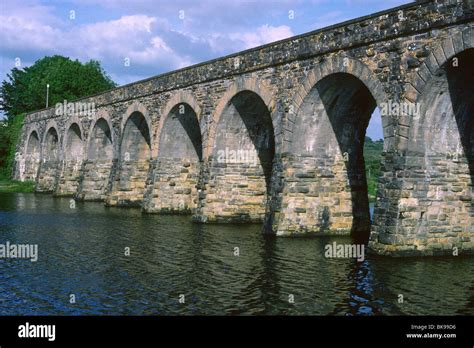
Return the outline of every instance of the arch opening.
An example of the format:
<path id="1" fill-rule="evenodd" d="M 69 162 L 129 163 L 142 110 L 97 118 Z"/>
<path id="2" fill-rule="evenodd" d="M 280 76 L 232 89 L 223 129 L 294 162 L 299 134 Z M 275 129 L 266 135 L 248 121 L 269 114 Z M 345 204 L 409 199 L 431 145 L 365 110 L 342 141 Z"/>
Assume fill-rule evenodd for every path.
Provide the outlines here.
<path id="1" fill-rule="evenodd" d="M 282 217 L 276 233 L 281 235 L 298 233 L 315 234 L 352 234 L 365 241 L 369 236 L 371 223 L 364 149 L 367 127 L 376 107 L 376 101 L 366 85 L 356 76 L 346 73 L 334 73 L 319 80 L 305 98 L 297 114 L 288 155 L 283 161 L 284 174 L 287 182 L 284 192 L 282 207 Z"/>
<path id="2" fill-rule="evenodd" d="M 81 129 L 78 124 L 74 122 L 69 127 L 67 131 L 65 148 L 64 151 L 64 160 L 57 190 L 55 192 L 55 196 L 71 196 L 77 193 L 78 184 L 79 180 L 79 176 L 83 158 L 83 142 Z"/>
<path id="3" fill-rule="evenodd" d="M 99 118 L 94 124 L 92 129 L 89 133 L 87 157 L 83 165 L 83 170 L 82 180 L 79 181 L 78 193 L 76 198 L 80 200 L 93 201 L 101 201 L 105 200 L 108 187 L 109 179 L 113 162 L 113 139 L 111 129 L 108 122 L 103 118 Z"/>
<path id="4" fill-rule="evenodd" d="M 47 131 L 44 139 L 44 143 L 42 151 L 42 162 L 40 166 L 38 178 L 38 183 L 36 189 L 39 192 L 51 192 L 55 191 L 56 186 L 58 177 L 57 172 L 59 165 L 59 138 L 58 133 L 55 127 L 50 127 Z"/>
<path id="5" fill-rule="evenodd" d="M 139 112 L 134 112 L 128 119 L 125 125 L 123 132 L 121 144 L 121 159 L 127 161 L 136 161 L 149 160 L 150 156 L 151 143 L 149 130 L 147 122 L 144 116 Z"/>
<path id="6" fill-rule="evenodd" d="M 113 156 L 113 148 L 111 130 L 108 123 L 104 118 L 100 118 L 95 124 L 89 139 L 88 160 L 98 160 L 96 159 L 112 160 Z"/>
<path id="7" fill-rule="evenodd" d="M 73 123 L 69 128 L 68 131 L 66 149 L 65 157 L 66 161 L 70 160 L 77 161 L 82 159 L 83 153 L 83 141 L 80 127 L 77 123 Z"/>
<path id="8" fill-rule="evenodd" d="M 29 136 L 26 150 L 25 167 L 25 180 L 35 181 L 39 166 L 40 159 L 41 153 L 41 146 L 38 134 L 36 131 L 32 131 Z"/>
<path id="9" fill-rule="evenodd" d="M 197 206 L 198 196 L 197 187 L 200 175 L 202 158 L 202 140 L 200 127 L 197 115 L 191 106 L 186 103 L 181 103 L 174 106 L 166 117 L 159 136 L 158 156 L 157 167 L 155 173 L 153 189 L 155 193 L 146 207 L 147 212 L 188 214 L 193 213 Z"/>
<path id="10" fill-rule="evenodd" d="M 135 207 L 141 207 L 144 196 L 150 163 L 151 153 L 151 146 L 149 126 L 145 117 L 141 112 L 136 111 L 129 116 L 124 126 L 120 146 L 120 157 L 118 163 L 118 168 L 113 182 L 111 194 L 107 197 L 106 204 L 112 206 Z"/>
<path id="11" fill-rule="evenodd" d="M 275 148 L 275 140 L 271 114 L 262 98 L 254 92 L 246 90 L 238 93 L 231 99 L 220 116 L 217 126 L 215 139 L 209 166 L 210 183 L 207 189 L 206 203 L 203 210 L 205 219 L 218 222 L 263 222 L 270 186 Z"/>
<path id="12" fill-rule="evenodd" d="M 433 76 L 422 91 L 419 100 L 421 107 L 421 117 L 413 122 L 410 140 L 407 149 L 407 158 L 411 158 L 411 163 L 416 163 L 425 175 L 421 180 L 415 176 L 410 177 L 417 196 L 409 196 L 417 203 L 403 208 L 404 215 L 411 214 L 415 222 L 408 230 L 418 241 L 418 249 L 433 248 L 439 241 L 452 246 L 459 246 L 464 242 L 462 237 L 472 237 L 474 232 L 474 194 L 473 190 L 474 178 L 474 98 L 474 68 L 472 64 L 474 57 L 474 49 L 467 49 L 448 60 Z M 404 213 L 408 208 L 412 211 Z"/>
<path id="13" fill-rule="evenodd" d="M 45 143 L 45 150 L 44 157 L 45 161 L 57 161 L 59 157 L 59 139 L 58 134 L 55 128 L 51 127 L 48 131 L 46 136 Z"/>
<path id="14" fill-rule="evenodd" d="M 192 107 L 185 103 L 181 103 L 173 107 L 166 119 L 160 135 L 158 157 L 159 160 L 165 159 L 184 158 L 191 160 L 195 160 L 202 161 L 202 141 L 201 132 L 197 116 Z"/>

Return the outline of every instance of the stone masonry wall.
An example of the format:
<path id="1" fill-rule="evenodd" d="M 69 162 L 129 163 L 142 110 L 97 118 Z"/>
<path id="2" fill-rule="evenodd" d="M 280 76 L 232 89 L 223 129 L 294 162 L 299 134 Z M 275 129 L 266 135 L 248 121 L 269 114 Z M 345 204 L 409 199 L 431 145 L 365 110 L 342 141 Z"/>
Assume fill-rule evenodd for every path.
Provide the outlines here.
<path id="1" fill-rule="evenodd" d="M 182 214 L 192 214 L 196 212 L 198 201 L 198 189 L 199 179 L 201 172 L 201 166 L 199 162 L 193 162 L 187 159 L 161 159 L 158 163 L 154 172 L 155 177 L 149 204 L 144 205 L 146 212 L 151 213 L 171 214 L 175 213 Z"/>
<path id="2" fill-rule="evenodd" d="M 244 163 L 216 163 L 213 161 L 210 165 L 212 173 L 206 186 L 206 194 L 200 202 L 199 213 L 194 216 L 195 221 L 211 223 L 227 222 L 236 223 L 260 223 L 264 221 L 266 205 L 266 184 L 263 172 L 260 166 L 254 166 Z"/>
<path id="3" fill-rule="evenodd" d="M 89 201 L 105 201 L 108 191 L 108 186 L 111 170 L 113 166 L 112 160 L 95 160 L 93 161 L 84 161 L 81 171 L 79 183 L 76 197 L 78 200 Z"/>
<path id="4" fill-rule="evenodd" d="M 83 161 L 81 160 L 70 160 L 68 161 L 64 161 L 59 165 L 61 173 L 59 175 L 59 180 L 56 189 L 54 193 L 57 196 L 73 196 L 77 193 L 80 179 L 81 166 Z"/>

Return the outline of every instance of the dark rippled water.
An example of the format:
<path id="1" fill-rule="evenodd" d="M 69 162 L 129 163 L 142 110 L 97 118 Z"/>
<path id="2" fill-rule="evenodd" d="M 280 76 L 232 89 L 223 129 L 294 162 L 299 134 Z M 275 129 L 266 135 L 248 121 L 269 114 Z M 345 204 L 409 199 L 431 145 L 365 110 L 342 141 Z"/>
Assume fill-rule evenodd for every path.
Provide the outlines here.
<path id="1" fill-rule="evenodd" d="M 137 210 L 107 208 L 99 203 L 77 204 L 75 209 L 70 209 L 68 199 L 32 194 L 0 194 L 0 242 L 38 244 L 39 258 L 37 262 L 15 259 L 0 259 L 0 315 L 105 315 L 242 314 L 303 315 L 430 314 L 439 315 L 474 314 L 474 258 L 442 258 L 392 259 L 369 256 L 362 264 L 351 259 L 328 259 L 324 257 L 324 247 L 328 242 L 351 243 L 350 237 L 292 239 L 264 237 L 258 225 L 201 225 L 191 223 L 189 217 L 144 215 Z M 75 294 L 77 303 L 69 304 L 69 294 Z M 179 294 L 185 294 L 185 304 L 179 304 Z M 131 254 L 128 258 L 124 254 L 125 247 L 130 247 Z M 234 247 L 239 247 L 241 256 L 234 256 Z M 405 303 L 397 303 L 399 293 L 403 295 Z M 288 302 L 290 294 L 294 296 L 294 305 Z"/>

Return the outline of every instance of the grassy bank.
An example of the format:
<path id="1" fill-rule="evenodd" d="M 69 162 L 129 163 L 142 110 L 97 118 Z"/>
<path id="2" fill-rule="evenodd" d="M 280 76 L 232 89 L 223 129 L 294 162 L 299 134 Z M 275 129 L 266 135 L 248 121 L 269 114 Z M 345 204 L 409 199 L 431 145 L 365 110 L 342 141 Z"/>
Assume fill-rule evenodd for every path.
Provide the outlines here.
<path id="1" fill-rule="evenodd" d="M 24 182 L 17 181 L 6 179 L 0 179 L 0 193 L 8 193 L 19 192 L 23 193 L 34 192 L 35 183 L 30 181 Z"/>
<path id="2" fill-rule="evenodd" d="M 366 137 L 364 145 L 364 155 L 365 161 L 367 182 L 368 188 L 369 202 L 375 202 L 376 188 L 377 184 L 377 180 L 380 174 L 380 165 L 381 157 L 383 149 L 383 140 L 373 141 L 370 137 Z"/>

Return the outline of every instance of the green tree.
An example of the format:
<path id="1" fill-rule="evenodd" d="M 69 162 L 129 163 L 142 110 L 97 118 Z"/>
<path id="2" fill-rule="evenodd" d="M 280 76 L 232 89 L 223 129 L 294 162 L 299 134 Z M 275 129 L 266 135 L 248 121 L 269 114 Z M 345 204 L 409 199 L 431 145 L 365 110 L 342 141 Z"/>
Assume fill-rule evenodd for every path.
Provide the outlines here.
<path id="1" fill-rule="evenodd" d="M 50 84 L 49 95 L 49 106 L 53 106 L 57 103 L 65 100 L 72 101 L 79 98 L 116 87 L 116 85 L 105 72 L 98 61 L 92 60 L 84 64 L 77 60 L 73 61 L 66 57 L 56 55 L 51 57 L 45 57 L 37 61 L 31 66 L 23 69 L 13 68 L 0 88 L 0 110 L 4 111 L 9 119 L 17 115 L 41 109 L 46 106 L 46 85 Z"/>
<path id="2" fill-rule="evenodd" d="M 51 57 L 45 57 L 37 61 L 32 65 L 23 69 L 13 68 L 0 88 L 0 108 L 6 116 L 6 120 L 0 121 L 0 176 L 10 177 L 18 139 L 23 122 L 23 114 L 45 108 L 46 104 L 46 85 L 49 84 L 49 106 L 53 106 L 57 103 L 66 100 L 70 102 L 85 96 L 101 92 L 117 86 L 105 72 L 98 61 L 91 60 L 83 64 L 77 60 L 72 60 L 66 57 L 56 55 Z"/>
<path id="3" fill-rule="evenodd" d="M 16 145 L 18 141 L 22 126 L 23 125 L 24 115 L 23 114 L 9 120 L 0 121 L 0 179 L 7 179 L 11 176 L 16 150 Z"/>

